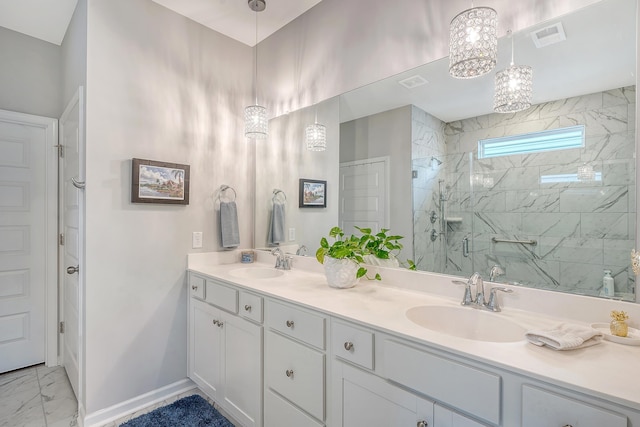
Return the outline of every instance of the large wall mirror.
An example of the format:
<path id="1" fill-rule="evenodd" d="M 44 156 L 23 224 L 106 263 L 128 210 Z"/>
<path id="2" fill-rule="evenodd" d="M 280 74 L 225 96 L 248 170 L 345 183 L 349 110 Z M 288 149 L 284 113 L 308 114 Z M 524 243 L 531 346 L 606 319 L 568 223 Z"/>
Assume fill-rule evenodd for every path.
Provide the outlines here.
<path id="1" fill-rule="evenodd" d="M 495 265 L 502 272 L 495 281 L 595 296 L 602 295 L 604 270 L 610 270 L 615 282 L 615 297 L 635 301 L 635 277 L 630 268 L 630 252 L 636 245 L 636 144 L 635 139 L 636 1 L 604 0 L 549 22 L 545 22 L 499 40 L 497 71 L 509 66 L 513 42 L 516 63 L 533 67 L 533 107 L 519 113 L 493 114 L 494 72 L 476 79 L 458 80 L 448 76 L 448 57 L 344 94 L 336 99 L 272 120 L 283 151 L 275 156 L 257 149 L 256 247 L 269 247 L 268 234 L 272 189 L 288 185 L 295 198 L 287 209 L 287 230 L 296 229 L 282 245 L 294 252 L 302 244 L 314 253 L 320 237 L 334 224 L 350 232 L 354 225 L 388 229 L 405 236 L 403 256 L 414 259 L 420 270 L 463 276 L 479 271 L 486 278 Z M 320 110 L 329 131 L 328 144 L 336 144 L 323 153 L 283 154 L 303 150 L 300 123 L 309 121 Z M 310 211 L 298 208 L 296 189 L 298 178 L 315 178 L 328 181 L 329 199 L 326 209 Z M 549 138 L 562 139 L 562 130 L 585 132 L 576 145 L 547 152 Z M 293 171 L 289 163 L 299 160 Z M 502 147 L 488 155 L 491 147 Z"/>

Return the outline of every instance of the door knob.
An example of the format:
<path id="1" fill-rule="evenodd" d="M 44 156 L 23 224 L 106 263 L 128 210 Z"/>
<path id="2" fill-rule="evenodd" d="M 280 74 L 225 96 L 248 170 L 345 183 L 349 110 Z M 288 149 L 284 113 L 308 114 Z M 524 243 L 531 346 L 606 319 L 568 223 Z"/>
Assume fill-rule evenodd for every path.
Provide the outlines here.
<path id="1" fill-rule="evenodd" d="M 67 270 L 67 274 L 73 274 L 78 272 L 79 270 L 79 266 L 68 266 L 66 272 Z"/>

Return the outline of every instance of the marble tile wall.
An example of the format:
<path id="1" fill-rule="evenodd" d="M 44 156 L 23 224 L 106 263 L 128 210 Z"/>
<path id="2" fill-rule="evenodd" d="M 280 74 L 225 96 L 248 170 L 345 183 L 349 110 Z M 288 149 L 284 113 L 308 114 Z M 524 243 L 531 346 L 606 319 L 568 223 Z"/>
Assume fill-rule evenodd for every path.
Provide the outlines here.
<path id="1" fill-rule="evenodd" d="M 635 156 L 635 86 L 617 89 L 538 105 L 523 112 L 512 114 L 494 114 L 448 123 L 443 127 L 447 161 L 438 178 L 445 174 L 448 197 L 446 204 L 448 215 L 464 218 L 462 223 L 450 224 L 448 231 L 448 260 L 443 267 L 441 257 L 435 256 L 429 261 L 432 248 L 427 244 L 416 257 L 426 268 L 429 263 L 438 271 L 466 275 L 474 269 L 486 275 L 493 264 L 500 264 L 506 271 L 503 281 L 519 282 L 531 286 L 595 295 L 601 293 L 603 269 L 611 269 L 615 280 L 616 295 L 633 298 L 635 278 L 629 267 L 629 253 L 634 246 L 636 209 Z M 586 140 L 584 148 L 477 160 L 477 140 L 580 124 L 585 124 Z M 429 208 L 437 202 L 433 197 L 421 198 L 429 184 L 420 183 L 414 191 L 416 210 L 415 229 L 420 232 L 425 225 L 423 207 Z M 591 181 L 559 182 L 553 175 L 574 174 L 584 162 L 592 166 L 598 177 Z M 462 256 L 460 241 L 467 233 L 473 233 L 473 265 Z M 492 243 L 492 237 L 511 239 L 534 239 L 538 245 Z M 414 136 L 414 147 L 423 145 L 424 139 Z M 421 156 L 414 156 L 414 167 L 420 167 Z M 421 130 L 422 122 L 416 119 L 414 123 L 416 130 Z"/>

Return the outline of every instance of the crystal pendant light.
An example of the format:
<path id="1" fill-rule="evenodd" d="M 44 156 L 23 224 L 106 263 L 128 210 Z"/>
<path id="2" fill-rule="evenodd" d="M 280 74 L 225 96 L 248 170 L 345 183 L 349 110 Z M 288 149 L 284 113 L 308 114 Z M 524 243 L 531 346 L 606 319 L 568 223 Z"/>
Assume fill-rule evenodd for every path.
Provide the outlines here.
<path id="1" fill-rule="evenodd" d="M 514 65 L 514 44 L 513 37 L 509 29 L 508 34 L 511 38 L 512 45 L 511 62 L 509 67 L 496 73 L 495 82 L 494 111 L 498 113 L 510 113 L 522 111 L 531 107 L 532 85 L 532 69 L 530 66 L 518 65 Z"/>
<path id="2" fill-rule="evenodd" d="M 495 68 L 497 56 L 497 14 L 494 9 L 487 7 L 480 7 L 474 8 L 472 3 L 472 8 L 464 11 L 452 19 L 450 26 L 450 56 L 449 71 L 451 76 L 462 79 L 474 78 L 486 74 Z"/>
<path id="3" fill-rule="evenodd" d="M 307 150 L 312 151 L 326 151 L 326 128 L 324 125 L 317 123 L 317 109 L 314 124 L 306 126 L 305 131 L 305 139 Z"/>
<path id="4" fill-rule="evenodd" d="M 256 20 L 256 42 L 254 48 L 255 55 L 254 64 L 254 83 L 255 105 L 250 105 L 245 108 L 245 136 L 249 138 L 258 139 L 265 139 L 268 135 L 268 124 L 266 108 L 262 106 L 258 105 L 257 93 L 258 45 L 258 13 L 266 9 L 266 0 L 248 0 L 248 4 L 251 10 L 255 12 Z"/>

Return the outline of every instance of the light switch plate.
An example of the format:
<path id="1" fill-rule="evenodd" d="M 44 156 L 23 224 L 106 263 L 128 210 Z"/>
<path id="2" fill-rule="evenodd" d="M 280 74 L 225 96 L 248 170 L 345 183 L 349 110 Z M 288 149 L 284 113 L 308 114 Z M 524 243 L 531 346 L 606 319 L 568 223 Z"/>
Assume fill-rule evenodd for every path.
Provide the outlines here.
<path id="1" fill-rule="evenodd" d="M 289 241 L 295 241 L 296 239 L 296 229 L 294 228 L 289 228 Z"/>
<path id="2" fill-rule="evenodd" d="M 192 235 L 192 248 L 196 249 L 198 248 L 202 248 L 203 244 L 203 232 L 193 232 Z"/>

